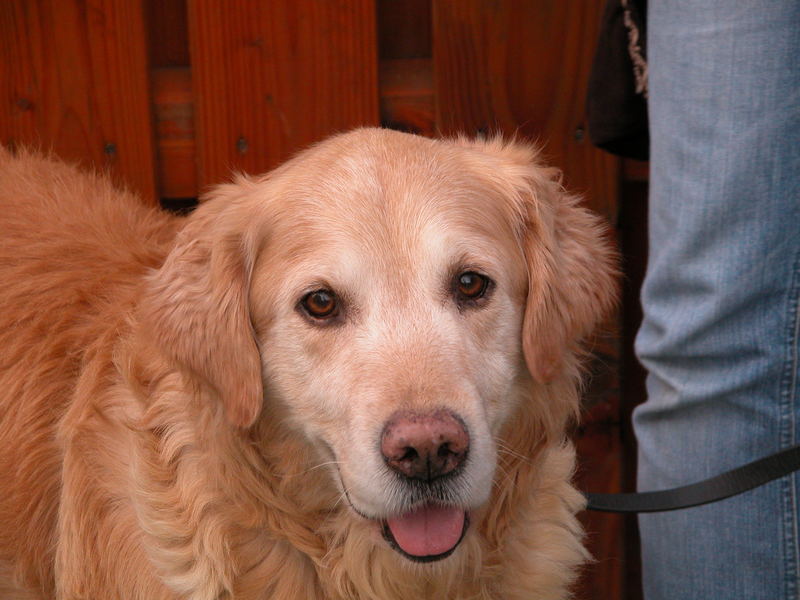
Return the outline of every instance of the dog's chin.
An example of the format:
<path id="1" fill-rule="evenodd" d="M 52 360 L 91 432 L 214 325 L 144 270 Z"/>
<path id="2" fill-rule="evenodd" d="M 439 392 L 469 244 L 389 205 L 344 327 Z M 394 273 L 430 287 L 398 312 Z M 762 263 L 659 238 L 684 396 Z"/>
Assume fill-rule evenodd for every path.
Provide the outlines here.
<path id="1" fill-rule="evenodd" d="M 419 563 L 428 563 L 445 559 L 457 549 L 466 534 L 470 524 L 468 512 L 460 507 L 439 505 L 432 503 L 426 503 L 406 513 L 378 521 L 383 537 L 394 550 L 407 559 Z"/>
<path id="2" fill-rule="evenodd" d="M 462 506 L 431 497 L 430 490 L 415 502 L 412 509 L 402 513 L 389 513 L 389 516 L 381 516 L 382 510 L 378 508 L 366 509 L 359 499 L 352 496 L 341 478 L 343 492 L 351 510 L 360 517 L 372 523 L 392 549 L 406 559 L 419 563 L 430 563 L 445 559 L 454 553 L 465 537 L 470 527 L 470 511 Z"/>

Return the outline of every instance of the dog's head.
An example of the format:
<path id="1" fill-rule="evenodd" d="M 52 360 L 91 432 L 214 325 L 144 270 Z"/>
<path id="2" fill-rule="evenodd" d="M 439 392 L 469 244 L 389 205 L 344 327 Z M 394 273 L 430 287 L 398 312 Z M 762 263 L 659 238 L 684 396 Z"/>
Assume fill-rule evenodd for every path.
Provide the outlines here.
<path id="1" fill-rule="evenodd" d="M 613 302 L 613 257 L 598 221 L 561 190 L 557 172 L 540 166 L 531 147 L 501 141 L 437 141 L 389 131 L 366 129 L 335 137 L 308 150 L 266 177 L 244 178 L 216 189 L 188 222 L 162 269 L 152 279 L 143 311 L 160 348 L 191 377 L 216 395 L 232 427 L 246 428 L 277 414 L 317 449 L 353 513 L 374 521 L 390 544 L 410 559 L 429 562 L 451 554 L 469 527 L 469 514 L 488 500 L 495 475 L 497 436 L 521 402 L 530 402 L 533 387 L 576 374 L 576 346 Z M 576 407 L 572 396 L 540 408 L 539 429 L 529 435 L 557 441 Z"/>

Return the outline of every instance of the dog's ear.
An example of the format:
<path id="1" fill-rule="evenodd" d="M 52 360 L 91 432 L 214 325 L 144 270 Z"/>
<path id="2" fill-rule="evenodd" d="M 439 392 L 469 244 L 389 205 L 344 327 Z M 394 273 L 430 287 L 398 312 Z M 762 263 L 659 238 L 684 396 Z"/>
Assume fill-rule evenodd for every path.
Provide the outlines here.
<path id="1" fill-rule="evenodd" d="M 604 223 L 599 216 L 580 206 L 579 199 L 566 193 L 561 184 L 559 171 L 532 166 L 534 172 L 529 176 L 530 196 L 524 245 L 529 283 L 523 326 L 523 350 L 530 373 L 540 382 L 546 383 L 558 376 L 578 352 L 580 344 L 610 312 L 617 299 L 617 257 Z"/>
<path id="2" fill-rule="evenodd" d="M 164 264 L 149 280 L 144 299 L 140 306 L 140 326 L 144 327 L 153 343 L 185 372 L 202 383 L 216 395 L 223 404 L 229 422 L 240 427 L 251 426 L 261 410 L 263 392 L 260 355 L 252 327 L 248 303 L 249 285 L 257 248 L 255 237 L 248 229 L 245 215 L 241 211 L 231 210 L 238 201 L 236 184 L 218 187 L 202 205 L 188 218 Z"/>
<path id="3" fill-rule="evenodd" d="M 617 298 L 617 255 L 604 222 L 599 216 L 581 206 L 578 198 L 567 193 L 562 186 L 560 170 L 540 164 L 537 150 L 528 144 L 507 141 L 498 137 L 487 140 L 471 141 L 461 139 L 461 143 L 480 149 L 495 161 L 493 168 L 503 175 L 502 194 L 509 204 L 513 217 L 520 224 L 517 228 L 528 271 L 528 290 L 523 324 L 522 343 L 525 360 L 531 374 L 539 382 L 546 383 L 554 379 L 568 366 L 575 366 L 574 359 L 582 341 L 611 310 Z"/>
<path id="4" fill-rule="evenodd" d="M 523 324 L 523 350 L 530 373 L 540 382 L 545 383 L 557 377 L 578 353 L 579 345 L 610 312 L 617 299 L 617 254 L 608 235 L 606 225 L 600 217 L 580 205 L 579 198 L 568 194 L 562 186 L 560 171 L 537 164 L 536 153 L 531 147 L 515 145 L 517 158 L 525 157 L 527 172 L 522 190 L 525 212 L 524 251 L 527 264 L 529 285 Z"/>

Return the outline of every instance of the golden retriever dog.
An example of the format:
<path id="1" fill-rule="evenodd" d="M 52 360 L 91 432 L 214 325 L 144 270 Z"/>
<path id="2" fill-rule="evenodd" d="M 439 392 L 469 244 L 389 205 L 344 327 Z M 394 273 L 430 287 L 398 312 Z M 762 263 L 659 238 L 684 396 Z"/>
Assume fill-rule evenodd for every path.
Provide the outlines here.
<path id="1" fill-rule="evenodd" d="M 579 409 L 580 343 L 613 303 L 615 261 L 601 222 L 562 190 L 557 171 L 543 167 L 531 147 L 499 139 L 439 141 L 386 130 L 361 129 L 322 141 L 265 176 L 243 177 L 214 189 L 188 218 L 168 215 L 117 189 L 106 179 L 33 153 L 0 151 L 0 598 L 11 599 L 107 600 L 338 599 L 564 599 L 586 554 L 576 514 L 584 499 L 571 485 L 575 451 L 564 433 Z"/>

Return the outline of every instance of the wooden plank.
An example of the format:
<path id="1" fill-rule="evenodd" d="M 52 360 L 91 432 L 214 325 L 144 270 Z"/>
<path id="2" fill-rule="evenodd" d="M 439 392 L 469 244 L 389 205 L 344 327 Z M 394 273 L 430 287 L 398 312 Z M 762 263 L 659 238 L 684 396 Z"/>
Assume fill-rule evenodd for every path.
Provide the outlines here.
<path id="1" fill-rule="evenodd" d="M 635 352 L 635 337 L 641 325 L 643 314 L 640 298 L 642 285 L 646 272 L 648 249 L 648 184 L 646 180 L 632 181 L 627 179 L 621 186 L 618 228 L 624 278 L 622 282 L 621 327 L 621 384 L 620 388 L 621 412 L 621 437 L 623 445 L 623 492 L 636 492 L 636 469 L 637 455 L 636 440 L 632 422 L 632 415 L 634 408 L 647 399 L 646 371 L 637 358 Z M 627 600 L 642 600 L 640 549 L 637 518 L 634 514 L 625 518 L 626 593 L 623 597 Z M 647 163 L 639 163 L 643 169 L 647 175 Z"/>
<path id="2" fill-rule="evenodd" d="M 620 387 L 620 348 L 618 314 L 601 326 L 588 346 L 593 350 L 588 365 L 588 388 L 584 395 L 582 409 L 582 423 L 574 437 L 577 449 L 579 465 L 575 478 L 578 489 L 598 493 L 619 493 L 626 476 L 624 470 L 626 463 L 622 435 Z M 586 511 L 579 516 L 587 534 L 586 544 L 596 561 L 586 566 L 581 574 L 579 598 L 599 598 L 614 600 L 621 598 L 625 575 L 625 547 L 626 518 L 620 515 Z"/>
<path id="3" fill-rule="evenodd" d="M 434 94 L 433 87 L 431 0 L 377 0 L 378 43 L 380 56 L 379 74 L 380 108 L 381 125 L 385 127 L 430 136 L 435 134 Z"/>
<path id="4" fill-rule="evenodd" d="M 617 159 L 591 146 L 585 133 L 585 101 L 587 81 L 596 42 L 603 2 L 565 2 L 558 0 L 433 0 L 433 49 L 438 128 L 444 134 L 498 131 L 509 133 L 520 133 L 523 137 L 541 142 L 548 160 L 563 170 L 567 187 L 583 194 L 591 207 L 613 220 L 616 209 L 619 165 Z"/>
<path id="5" fill-rule="evenodd" d="M 25 144 L 50 149 L 64 158 L 90 164 L 109 171 L 120 182 L 139 192 L 148 201 L 155 202 L 154 150 L 148 85 L 144 17 L 141 3 L 134 0 L 10 0 L 0 3 L 0 99 L 0 141 L 7 144 Z"/>
<path id="6" fill-rule="evenodd" d="M 192 93 L 191 74 L 189 68 L 165 68 L 152 70 L 152 75 L 158 167 L 159 194 L 163 198 L 189 198 L 198 196 L 196 160 L 196 147 Z"/>
<path id="7" fill-rule="evenodd" d="M 435 135 L 435 118 L 433 86 L 432 63 L 430 58 L 420 58 L 416 59 L 384 59 L 380 61 L 380 113 L 382 126 L 413 133 L 431 136 Z"/>
<path id="8" fill-rule="evenodd" d="M 150 62 L 152 68 L 167 68 L 186 67 L 190 65 L 186 0 L 145 0 Z"/>
<path id="9" fill-rule="evenodd" d="M 415 59 L 430 58 L 432 52 L 431 25 L 431 0 L 376 0 L 380 59 Z"/>
<path id="10" fill-rule="evenodd" d="M 193 72 L 200 186 L 226 180 L 233 169 L 260 173 L 275 166 L 296 150 L 335 132 L 361 125 L 376 125 L 378 121 L 376 19 L 374 2 L 367 0 L 273 0 L 269 2 L 190 0 L 188 7 L 190 47 Z"/>

